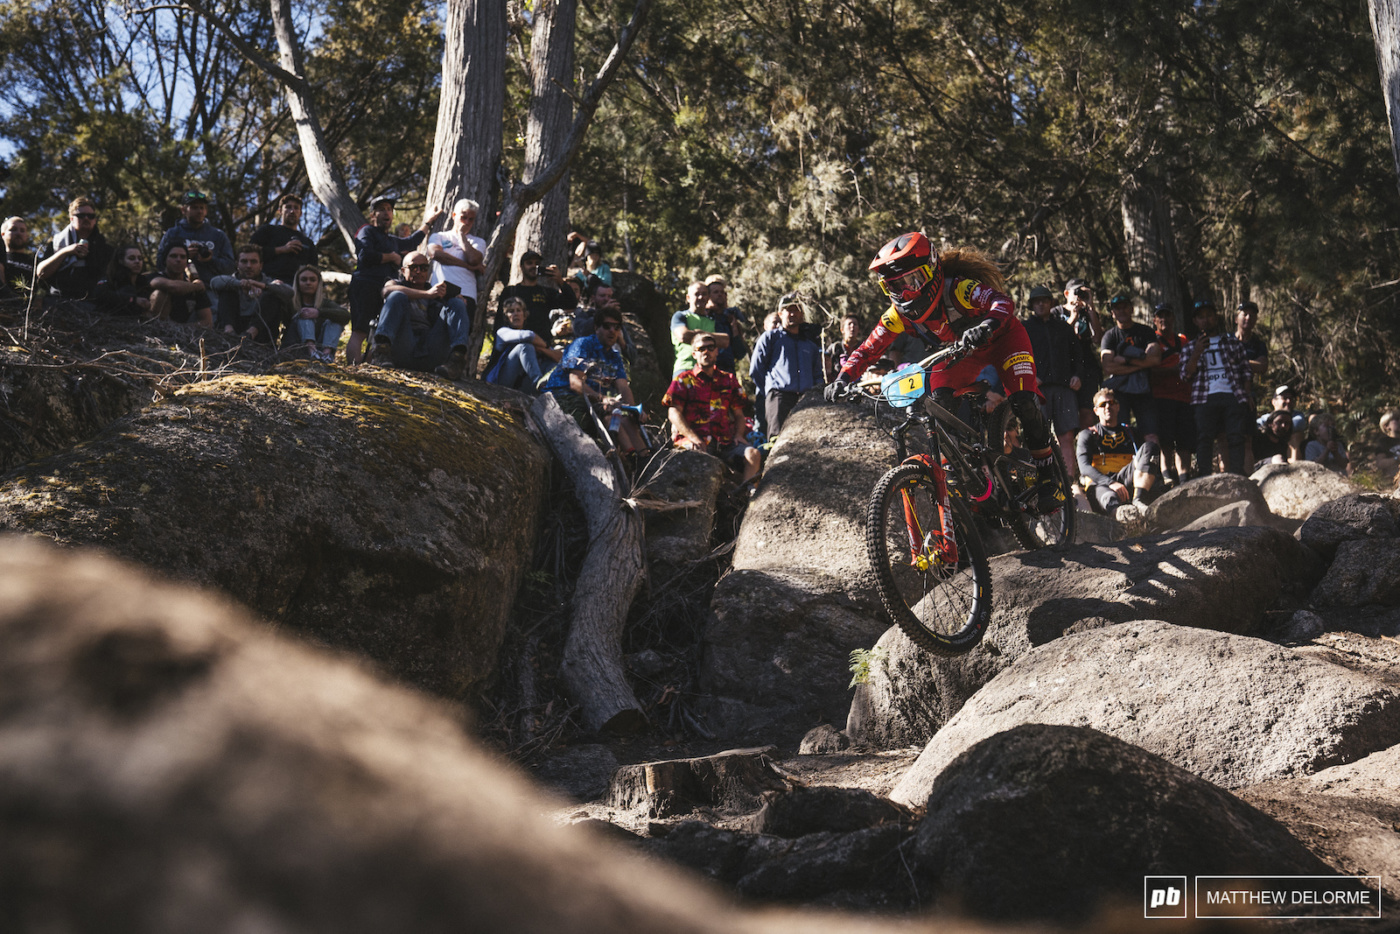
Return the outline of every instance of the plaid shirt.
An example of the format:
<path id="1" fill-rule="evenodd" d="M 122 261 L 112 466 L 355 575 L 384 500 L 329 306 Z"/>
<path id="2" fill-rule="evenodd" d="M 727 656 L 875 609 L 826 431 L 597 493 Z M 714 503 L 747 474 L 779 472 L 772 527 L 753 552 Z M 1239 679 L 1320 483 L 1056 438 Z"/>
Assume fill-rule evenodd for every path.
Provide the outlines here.
<path id="1" fill-rule="evenodd" d="M 1218 345 L 1227 378 L 1230 382 L 1233 394 L 1243 404 L 1250 405 L 1249 389 L 1253 378 L 1248 366 L 1248 357 L 1244 346 L 1233 334 L 1222 333 Z M 1192 405 L 1206 403 L 1208 392 L 1207 369 L 1204 356 L 1212 351 L 1206 350 L 1198 362 L 1194 378 L 1187 377 L 1186 368 L 1196 343 L 1192 341 L 1185 346 L 1181 352 L 1180 375 L 1190 388 Z M 1209 339 L 1204 335 L 1196 340 Z"/>
<path id="2" fill-rule="evenodd" d="M 718 368 L 708 375 L 699 367 L 682 372 L 674 377 L 663 397 L 663 404 L 678 409 L 686 422 L 705 440 L 726 447 L 732 444 L 736 425 L 731 413 L 735 408 L 742 409 L 746 401 L 746 395 L 734 375 Z"/>

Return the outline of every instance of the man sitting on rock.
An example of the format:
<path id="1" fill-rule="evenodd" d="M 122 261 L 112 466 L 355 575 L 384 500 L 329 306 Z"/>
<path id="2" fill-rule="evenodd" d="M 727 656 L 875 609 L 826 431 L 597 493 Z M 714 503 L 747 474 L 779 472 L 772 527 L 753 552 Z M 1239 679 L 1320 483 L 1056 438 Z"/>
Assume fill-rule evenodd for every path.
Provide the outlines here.
<path id="1" fill-rule="evenodd" d="M 1135 429 L 1120 423 L 1120 405 L 1113 390 L 1101 389 L 1093 396 L 1094 410 L 1099 423 L 1079 433 L 1076 448 L 1080 479 L 1092 504 L 1111 517 L 1121 508 L 1120 518 L 1131 518 L 1144 512 L 1147 504 L 1157 495 L 1154 491 L 1161 479 L 1160 450 L 1155 441 L 1141 441 Z"/>
<path id="2" fill-rule="evenodd" d="M 239 246 L 236 252 L 236 274 L 214 276 L 209 286 L 216 297 L 215 320 L 226 334 L 240 333 L 257 342 L 277 344 L 284 322 L 280 303 L 291 297 L 292 288 L 284 283 L 274 282 L 263 273 L 261 248 L 250 242 Z"/>
<path id="3" fill-rule="evenodd" d="M 745 395 L 735 376 L 717 367 L 720 346 L 714 334 L 702 331 L 695 334 L 691 344 L 696 366 L 675 376 L 662 399 L 668 408 L 677 446 L 688 449 L 706 451 L 718 457 L 737 472 L 741 472 L 740 485 L 748 484 L 757 475 L 761 465 L 760 453 L 746 442 Z"/>
<path id="4" fill-rule="evenodd" d="M 422 372 L 432 372 L 452 380 L 460 380 L 465 372 L 470 335 L 470 318 L 455 286 L 445 280 L 429 287 L 428 280 L 433 262 L 423 252 L 413 251 L 404 256 L 400 279 L 392 280 L 384 286 L 385 299 L 374 336 L 374 362 Z"/>

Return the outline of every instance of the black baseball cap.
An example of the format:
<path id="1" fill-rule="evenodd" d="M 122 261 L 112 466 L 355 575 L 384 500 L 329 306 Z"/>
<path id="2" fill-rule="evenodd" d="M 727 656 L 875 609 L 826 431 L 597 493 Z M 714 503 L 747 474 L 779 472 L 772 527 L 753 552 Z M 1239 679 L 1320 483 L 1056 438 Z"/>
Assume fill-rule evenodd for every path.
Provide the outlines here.
<path id="1" fill-rule="evenodd" d="M 1257 313 L 1259 309 L 1257 304 L 1255 302 L 1248 300 L 1244 300 L 1239 303 L 1236 308 L 1236 311 L 1251 311 Z"/>
<path id="2" fill-rule="evenodd" d="M 208 203 L 210 199 L 202 192 L 195 190 L 186 191 L 181 197 L 180 202 L 183 206 L 198 202 Z"/>
<path id="3" fill-rule="evenodd" d="M 1108 303 L 1110 308 L 1120 304 L 1131 304 L 1132 300 L 1130 296 L 1124 293 L 1118 293 Z"/>
<path id="4" fill-rule="evenodd" d="M 396 205 L 396 196 L 389 193 L 382 193 L 370 201 L 370 207 L 372 208 L 381 203 L 388 203 L 391 207 Z"/>
<path id="5" fill-rule="evenodd" d="M 1034 302 L 1035 300 L 1044 298 L 1053 299 L 1054 295 L 1047 287 L 1041 286 L 1037 286 L 1031 289 L 1028 297 L 1028 301 Z"/>
<path id="6" fill-rule="evenodd" d="M 1193 307 L 1194 313 L 1199 314 L 1206 311 L 1217 311 L 1216 306 L 1212 299 L 1205 298 L 1195 302 Z"/>
<path id="7" fill-rule="evenodd" d="M 527 250 L 522 255 L 520 261 L 522 264 L 529 261 L 541 262 L 543 258 L 541 254 L 533 250 Z"/>

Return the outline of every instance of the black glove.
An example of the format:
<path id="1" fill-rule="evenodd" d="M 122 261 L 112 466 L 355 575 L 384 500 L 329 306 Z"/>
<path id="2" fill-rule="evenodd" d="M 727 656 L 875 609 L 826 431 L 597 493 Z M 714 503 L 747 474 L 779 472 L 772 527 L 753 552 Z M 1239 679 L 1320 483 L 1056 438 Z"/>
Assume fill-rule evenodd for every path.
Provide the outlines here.
<path id="1" fill-rule="evenodd" d="M 824 390 L 824 397 L 829 402 L 835 402 L 843 400 L 851 394 L 851 384 L 839 378 L 827 385 Z"/>
<path id="2" fill-rule="evenodd" d="M 965 332 L 962 336 L 962 343 L 969 348 L 976 348 L 982 346 L 990 340 L 992 334 L 993 326 L 991 322 L 985 321 Z"/>

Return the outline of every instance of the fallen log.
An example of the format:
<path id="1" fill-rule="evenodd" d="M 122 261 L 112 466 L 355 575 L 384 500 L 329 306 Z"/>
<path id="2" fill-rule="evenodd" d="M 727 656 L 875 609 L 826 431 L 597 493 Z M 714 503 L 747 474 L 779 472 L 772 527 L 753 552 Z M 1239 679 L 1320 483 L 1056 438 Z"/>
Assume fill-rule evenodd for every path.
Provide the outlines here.
<path id="1" fill-rule="evenodd" d="M 622 661 L 622 634 L 629 609 L 643 581 L 643 521 L 627 499 L 625 481 L 596 446 L 559 407 L 552 394 L 542 393 L 532 405 L 532 414 L 542 427 L 545 440 L 574 484 L 576 497 L 585 514 L 589 536 L 588 551 L 575 588 L 570 626 L 560 670 L 568 694 L 579 704 L 584 724 L 589 730 L 622 733 L 638 732 L 646 725 L 646 716 L 627 682 Z"/>

